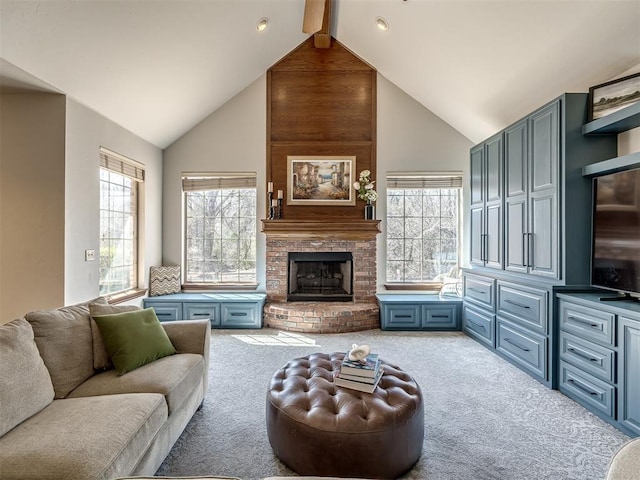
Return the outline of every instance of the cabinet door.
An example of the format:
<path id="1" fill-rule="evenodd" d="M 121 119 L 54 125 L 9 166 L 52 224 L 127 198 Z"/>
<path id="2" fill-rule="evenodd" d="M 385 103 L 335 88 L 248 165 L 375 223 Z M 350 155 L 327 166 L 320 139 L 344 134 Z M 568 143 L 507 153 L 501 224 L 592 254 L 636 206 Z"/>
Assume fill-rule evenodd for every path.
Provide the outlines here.
<path id="1" fill-rule="evenodd" d="M 470 233 L 470 262 L 474 265 L 484 265 L 484 224 L 485 220 L 484 209 L 484 143 L 475 147 L 471 151 L 471 161 L 470 167 L 471 171 L 470 194 L 471 200 Z"/>
<path id="2" fill-rule="evenodd" d="M 640 435 L 640 321 L 619 317 L 619 363 L 618 367 L 619 375 L 618 381 L 619 389 L 618 421 L 636 435 Z"/>
<path id="3" fill-rule="evenodd" d="M 559 100 L 531 114 L 529 123 L 530 151 L 528 168 L 529 176 L 529 213 L 528 262 L 530 266 L 530 273 L 552 278 L 559 278 L 559 243 L 558 224 L 560 223 L 558 207 L 559 170 L 560 152 L 559 119 Z"/>
<path id="4" fill-rule="evenodd" d="M 503 192 L 504 188 L 503 183 L 503 135 L 499 134 L 486 141 L 485 159 L 486 169 L 486 191 L 485 212 L 486 218 L 485 233 L 485 266 L 494 268 L 502 269 L 503 263 Z"/>
<path id="5" fill-rule="evenodd" d="M 527 217 L 528 206 L 527 197 L 527 159 L 528 155 L 527 140 L 527 120 L 522 120 L 505 131 L 505 233 L 505 270 L 526 273 L 527 269 L 526 253 L 525 249 L 527 240 L 526 235 L 528 226 Z"/>

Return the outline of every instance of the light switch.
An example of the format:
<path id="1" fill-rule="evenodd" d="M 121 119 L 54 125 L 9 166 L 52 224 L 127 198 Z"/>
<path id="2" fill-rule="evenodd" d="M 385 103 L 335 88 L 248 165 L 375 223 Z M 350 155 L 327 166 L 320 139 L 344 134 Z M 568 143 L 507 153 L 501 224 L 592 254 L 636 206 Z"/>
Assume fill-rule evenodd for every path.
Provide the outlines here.
<path id="1" fill-rule="evenodd" d="M 88 249 L 86 250 L 85 251 L 85 261 L 94 261 L 95 259 L 95 250 L 93 249 Z"/>

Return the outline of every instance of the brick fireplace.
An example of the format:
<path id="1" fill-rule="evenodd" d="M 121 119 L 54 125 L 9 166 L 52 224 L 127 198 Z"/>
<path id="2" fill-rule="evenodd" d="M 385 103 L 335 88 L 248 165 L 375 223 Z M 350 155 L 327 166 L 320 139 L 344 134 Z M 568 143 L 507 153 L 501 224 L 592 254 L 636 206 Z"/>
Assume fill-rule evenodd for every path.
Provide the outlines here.
<path id="1" fill-rule="evenodd" d="M 331 221 L 326 220 L 308 221 L 263 220 L 263 231 L 266 236 L 266 285 L 267 301 L 264 311 L 265 326 L 296 332 L 331 333 L 346 332 L 379 328 L 379 309 L 375 300 L 376 284 L 376 235 L 380 232 L 378 220 L 355 220 Z M 291 252 L 298 254 L 317 252 L 335 253 L 340 252 L 350 253 L 352 258 L 352 286 L 353 300 L 349 302 L 341 301 L 288 301 L 289 256 Z"/>

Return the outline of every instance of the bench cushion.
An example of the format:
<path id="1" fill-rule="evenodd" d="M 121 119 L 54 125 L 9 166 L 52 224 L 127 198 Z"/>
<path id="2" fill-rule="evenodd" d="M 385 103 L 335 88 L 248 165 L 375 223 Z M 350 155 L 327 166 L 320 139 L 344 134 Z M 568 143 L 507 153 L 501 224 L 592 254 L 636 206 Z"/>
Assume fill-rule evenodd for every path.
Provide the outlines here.
<path id="1" fill-rule="evenodd" d="M 101 480 L 130 475 L 167 419 L 167 408 L 162 396 L 157 394 L 127 394 L 117 395 L 56 400 L 44 409 L 0 438 L 0 464 L 2 468 L 2 477 L 16 480 L 29 479 Z"/>
<path id="2" fill-rule="evenodd" d="M 127 393 L 158 393 L 165 396 L 170 415 L 180 407 L 185 400 L 191 396 L 195 388 L 202 388 L 201 383 L 204 373 L 204 360 L 202 355 L 192 354 L 177 354 L 165 357 L 118 377 L 116 370 L 110 370 L 97 374 L 85 382 L 69 394 L 68 398 L 72 398 Z"/>
<path id="3" fill-rule="evenodd" d="M 52 402 L 54 397 L 54 391 L 50 376 L 35 344 L 33 331 L 27 320 L 21 318 L 0 326 L 0 437 L 20 423 L 40 411 Z"/>

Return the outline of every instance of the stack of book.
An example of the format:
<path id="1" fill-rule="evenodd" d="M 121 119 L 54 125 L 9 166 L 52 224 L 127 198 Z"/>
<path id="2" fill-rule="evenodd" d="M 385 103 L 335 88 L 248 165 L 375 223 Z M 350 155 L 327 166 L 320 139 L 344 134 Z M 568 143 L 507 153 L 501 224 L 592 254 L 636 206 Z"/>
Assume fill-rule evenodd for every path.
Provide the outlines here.
<path id="1" fill-rule="evenodd" d="M 381 365 L 377 354 L 369 354 L 364 362 L 354 361 L 349 360 L 347 354 L 341 364 L 340 370 L 336 375 L 334 379 L 335 385 L 352 389 L 368 393 L 372 393 L 375 389 L 383 373 L 383 368 Z"/>

